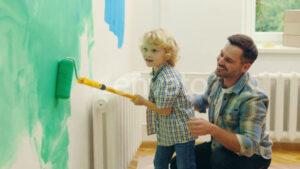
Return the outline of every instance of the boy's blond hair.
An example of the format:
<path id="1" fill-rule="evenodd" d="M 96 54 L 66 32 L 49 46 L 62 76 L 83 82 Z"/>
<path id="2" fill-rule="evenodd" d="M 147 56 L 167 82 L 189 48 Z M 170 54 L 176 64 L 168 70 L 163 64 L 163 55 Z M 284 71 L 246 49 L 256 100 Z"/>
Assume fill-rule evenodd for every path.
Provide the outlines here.
<path id="1" fill-rule="evenodd" d="M 168 33 L 167 31 L 161 28 L 160 28 L 148 32 L 144 34 L 142 42 L 142 44 L 140 47 L 140 48 L 143 53 L 143 44 L 148 43 L 155 46 L 159 47 L 165 50 L 165 57 L 167 57 L 167 63 L 174 67 L 178 57 L 178 51 L 179 49 L 177 44 L 173 36 Z"/>

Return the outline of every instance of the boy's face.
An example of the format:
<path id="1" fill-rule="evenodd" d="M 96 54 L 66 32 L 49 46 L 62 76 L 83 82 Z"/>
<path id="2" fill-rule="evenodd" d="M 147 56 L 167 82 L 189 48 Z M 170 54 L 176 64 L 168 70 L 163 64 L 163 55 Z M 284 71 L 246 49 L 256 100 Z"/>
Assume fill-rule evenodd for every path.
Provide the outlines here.
<path id="1" fill-rule="evenodd" d="M 145 42 L 142 46 L 141 52 L 142 50 L 143 57 L 145 61 L 147 66 L 150 67 L 154 68 L 155 71 L 159 69 L 162 65 L 166 63 L 165 55 L 165 51 L 164 49 L 148 43 L 149 42 Z"/>

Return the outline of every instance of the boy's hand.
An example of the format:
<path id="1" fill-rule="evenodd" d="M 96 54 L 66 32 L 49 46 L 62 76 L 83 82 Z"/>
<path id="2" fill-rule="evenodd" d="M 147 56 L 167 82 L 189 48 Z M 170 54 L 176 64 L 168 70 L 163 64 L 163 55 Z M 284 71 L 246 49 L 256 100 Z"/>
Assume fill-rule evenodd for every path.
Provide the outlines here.
<path id="1" fill-rule="evenodd" d="M 133 99 L 131 101 L 136 105 L 145 105 L 145 103 L 146 99 L 140 95 L 135 95 Z"/>

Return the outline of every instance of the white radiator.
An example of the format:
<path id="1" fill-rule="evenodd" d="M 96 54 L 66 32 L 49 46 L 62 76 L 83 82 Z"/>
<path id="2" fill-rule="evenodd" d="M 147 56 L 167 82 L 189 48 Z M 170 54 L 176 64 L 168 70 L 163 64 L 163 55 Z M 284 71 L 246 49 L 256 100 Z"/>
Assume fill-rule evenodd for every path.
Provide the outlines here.
<path id="1" fill-rule="evenodd" d="M 300 138 L 300 84 L 300 73 L 263 73 L 258 75 L 257 76 L 259 85 L 265 92 L 270 98 L 270 102 L 267 119 L 267 123 L 270 130 L 270 134 L 273 140 L 277 142 L 299 142 Z"/>
<path id="2" fill-rule="evenodd" d="M 141 143 L 142 139 L 142 129 L 141 120 L 143 108 L 138 106 L 135 106 L 129 99 L 105 92 L 101 92 L 101 94 L 97 95 L 93 102 L 93 149 L 94 169 L 127 169 L 130 162 L 133 158 L 136 151 Z M 132 84 L 132 80 L 125 78 L 125 82 L 118 89 L 129 92 L 133 92 L 136 93 L 137 91 L 132 90 L 135 85 Z"/>

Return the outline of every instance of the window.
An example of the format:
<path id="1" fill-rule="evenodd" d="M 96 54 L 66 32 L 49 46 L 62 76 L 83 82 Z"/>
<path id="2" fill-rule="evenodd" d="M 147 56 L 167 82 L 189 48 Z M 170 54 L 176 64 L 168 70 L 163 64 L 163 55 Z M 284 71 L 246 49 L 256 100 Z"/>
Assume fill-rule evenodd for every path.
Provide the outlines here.
<path id="1" fill-rule="evenodd" d="M 255 31 L 258 32 L 282 32 L 283 30 L 283 23 L 284 11 L 290 9 L 300 9 L 300 0 L 256 0 L 256 10 Z"/>
<path id="2" fill-rule="evenodd" d="M 244 33 L 248 34 L 254 38 L 256 42 L 261 43 L 259 44 L 269 43 L 282 44 L 283 19 L 283 15 L 285 10 L 292 9 L 300 9 L 300 0 L 244 0 L 244 5 L 243 10 L 244 8 L 245 14 L 243 28 Z"/>

